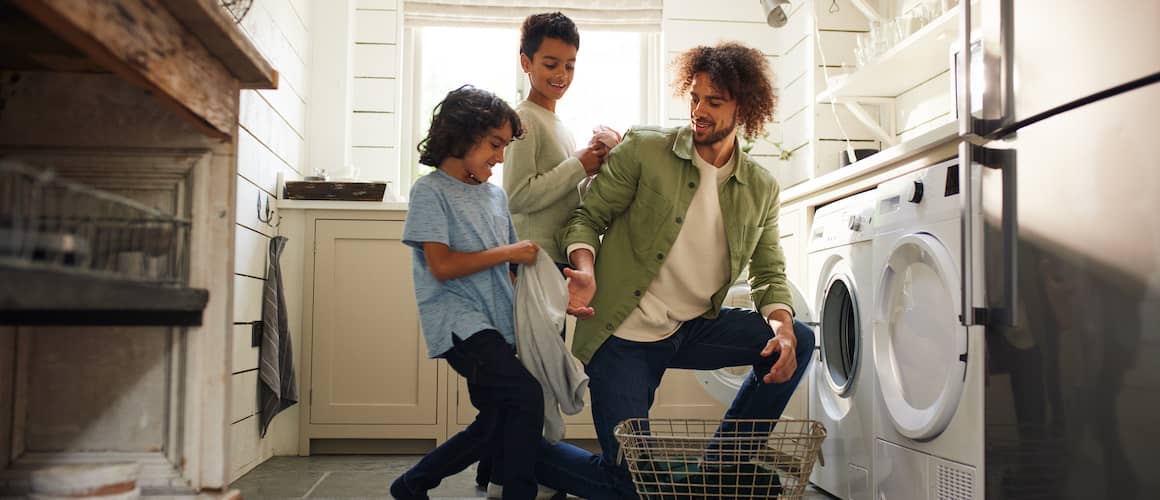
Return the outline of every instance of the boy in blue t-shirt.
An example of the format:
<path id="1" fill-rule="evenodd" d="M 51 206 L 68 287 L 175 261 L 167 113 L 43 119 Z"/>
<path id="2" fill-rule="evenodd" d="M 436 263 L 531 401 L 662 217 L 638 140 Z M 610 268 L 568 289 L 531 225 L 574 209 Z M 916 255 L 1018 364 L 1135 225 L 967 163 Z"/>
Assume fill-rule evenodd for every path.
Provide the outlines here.
<path id="1" fill-rule="evenodd" d="M 466 379 L 471 400 L 479 412 L 474 422 L 430 453 L 391 484 L 390 493 L 398 499 L 427 498 L 426 491 L 437 486 L 443 478 L 458 473 L 498 447 L 503 449 L 505 499 L 533 499 L 538 491 L 534 473 L 537 448 L 542 430 L 544 413 L 542 387 L 516 357 L 513 318 L 513 286 L 508 264 L 534 264 L 539 247 L 533 241 L 518 241 L 508 210 L 506 193 L 487 181 L 495 164 L 503 162 L 504 147 L 524 132 L 519 116 L 503 100 L 486 91 L 466 85 L 449 93 L 436 108 L 427 137 L 419 143 L 420 162 L 437 169 L 417 181 L 412 189 L 402 242 L 413 248 L 413 277 L 420 318 L 430 357 L 444 357 L 452 368 Z"/>

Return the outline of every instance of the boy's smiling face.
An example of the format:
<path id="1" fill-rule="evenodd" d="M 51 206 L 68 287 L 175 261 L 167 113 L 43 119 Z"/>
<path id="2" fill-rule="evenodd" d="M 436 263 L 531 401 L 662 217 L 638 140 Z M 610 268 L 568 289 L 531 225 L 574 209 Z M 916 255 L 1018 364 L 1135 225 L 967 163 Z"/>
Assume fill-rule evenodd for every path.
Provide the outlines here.
<path id="1" fill-rule="evenodd" d="M 463 159 L 463 165 L 468 179 L 480 184 L 487 182 L 491 176 L 495 164 L 504 162 L 504 149 L 513 139 L 512 127 L 510 122 L 506 122 L 500 126 L 489 130 L 472 146 Z"/>
<path id="2" fill-rule="evenodd" d="M 551 102 L 553 106 L 544 106 L 554 110 L 554 102 L 562 97 L 572 83 L 578 48 L 558 38 L 546 37 L 542 41 L 539 48 L 530 58 L 525 54 L 521 54 L 521 67 L 528 75 L 532 89 L 528 99 L 541 105 Z"/>

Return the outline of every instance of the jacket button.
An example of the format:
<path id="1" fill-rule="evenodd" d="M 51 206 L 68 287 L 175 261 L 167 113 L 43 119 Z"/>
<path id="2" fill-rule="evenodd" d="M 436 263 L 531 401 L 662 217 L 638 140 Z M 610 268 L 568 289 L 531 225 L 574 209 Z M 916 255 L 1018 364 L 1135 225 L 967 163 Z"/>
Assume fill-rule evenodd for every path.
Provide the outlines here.
<path id="1" fill-rule="evenodd" d="M 683 222 L 683 218 L 678 216 L 677 218 L 676 216 L 675 222 L 679 224 Z"/>
<path id="2" fill-rule="evenodd" d="M 663 260 L 664 256 L 662 253 L 658 253 L 656 256 L 657 260 Z"/>
<path id="3" fill-rule="evenodd" d="M 689 188 L 694 188 L 696 187 L 696 183 L 694 182 L 689 182 L 688 185 Z"/>
<path id="4" fill-rule="evenodd" d="M 611 323 L 607 323 L 609 324 L 606 324 L 605 329 L 609 331 L 613 330 L 613 326 Z"/>
<path id="5" fill-rule="evenodd" d="M 633 294 L 637 297 L 641 296 L 641 291 L 639 290 L 634 290 Z"/>

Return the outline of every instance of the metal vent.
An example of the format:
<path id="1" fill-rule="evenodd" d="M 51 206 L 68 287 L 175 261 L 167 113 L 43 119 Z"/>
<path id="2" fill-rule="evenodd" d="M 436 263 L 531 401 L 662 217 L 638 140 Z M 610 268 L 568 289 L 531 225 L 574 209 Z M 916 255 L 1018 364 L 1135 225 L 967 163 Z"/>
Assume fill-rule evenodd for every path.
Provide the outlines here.
<path id="1" fill-rule="evenodd" d="M 938 461 L 934 464 L 936 477 L 934 486 L 935 492 L 934 498 L 938 500 L 971 500 L 975 498 L 973 489 L 974 481 L 974 470 L 952 463 Z"/>

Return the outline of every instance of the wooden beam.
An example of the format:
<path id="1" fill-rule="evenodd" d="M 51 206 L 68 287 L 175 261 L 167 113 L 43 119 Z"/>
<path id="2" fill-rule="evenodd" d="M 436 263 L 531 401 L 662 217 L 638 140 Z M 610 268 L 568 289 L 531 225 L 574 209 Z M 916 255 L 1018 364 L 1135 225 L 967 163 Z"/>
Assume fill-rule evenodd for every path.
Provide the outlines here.
<path id="1" fill-rule="evenodd" d="M 13 4 L 96 61 L 124 79 L 152 91 L 162 103 L 204 131 L 207 135 L 223 140 L 230 138 L 238 121 L 239 81 L 171 14 L 156 0 L 10 0 Z"/>
<path id="2" fill-rule="evenodd" d="M 275 89 L 278 85 L 278 73 L 251 42 L 238 28 L 232 17 L 222 8 L 217 0 L 162 0 L 172 14 L 183 24 L 226 66 L 239 81 L 242 89 Z"/>

